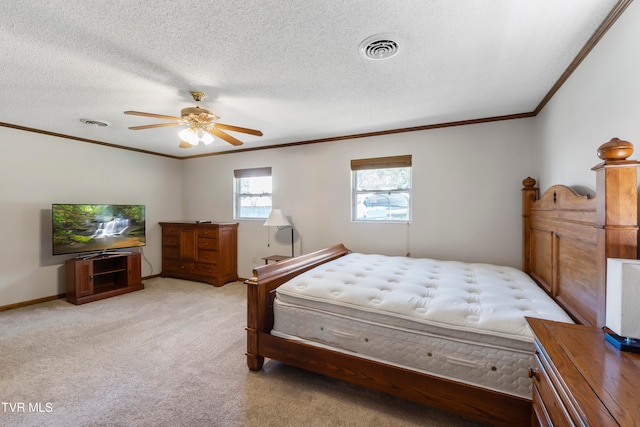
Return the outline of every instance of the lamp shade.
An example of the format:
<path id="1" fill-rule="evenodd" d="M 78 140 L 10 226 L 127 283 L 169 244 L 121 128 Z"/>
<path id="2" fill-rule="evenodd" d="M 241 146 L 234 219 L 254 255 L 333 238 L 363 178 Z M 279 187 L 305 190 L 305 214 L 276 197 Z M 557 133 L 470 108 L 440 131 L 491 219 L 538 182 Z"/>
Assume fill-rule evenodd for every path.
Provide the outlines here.
<path id="1" fill-rule="evenodd" d="M 270 214 L 268 218 L 264 224 L 264 226 L 290 227 L 291 225 L 283 214 L 281 209 L 272 209 Z"/>
<path id="2" fill-rule="evenodd" d="M 640 339 L 640 260 L 628 259 L 608 258 L 607 263 L 606 315 L 605 316 L 606 326 L 618 335 L 625 338 Z"/>

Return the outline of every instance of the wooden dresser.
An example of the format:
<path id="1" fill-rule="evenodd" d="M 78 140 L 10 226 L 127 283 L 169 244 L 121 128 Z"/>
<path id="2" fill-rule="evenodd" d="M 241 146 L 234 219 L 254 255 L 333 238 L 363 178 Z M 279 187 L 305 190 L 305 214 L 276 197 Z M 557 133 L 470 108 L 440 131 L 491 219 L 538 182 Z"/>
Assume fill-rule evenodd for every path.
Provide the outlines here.
<path id="1" fill-rule="evenodd" d="M 533 426 L 640 426 L 640 394 L 638 390 L 640 383 L 640 355 L 627 352 L 622 352 L 606 342 L 604 332 L 598 328 L 527 318 L 535 337 L 536 352 L 534 365 L 530 369 L 529 374 L 533 381 Z"/>
<path id="2" fill-rule="evenodd" d="M 221 286 L 225 283 L 238 280 L 237 269 L 237 223 L 206 223 L 184 222 L 161 222 L 162 232 L 162 277 L 173 277 L 208 283 L 217 286 Z"/>

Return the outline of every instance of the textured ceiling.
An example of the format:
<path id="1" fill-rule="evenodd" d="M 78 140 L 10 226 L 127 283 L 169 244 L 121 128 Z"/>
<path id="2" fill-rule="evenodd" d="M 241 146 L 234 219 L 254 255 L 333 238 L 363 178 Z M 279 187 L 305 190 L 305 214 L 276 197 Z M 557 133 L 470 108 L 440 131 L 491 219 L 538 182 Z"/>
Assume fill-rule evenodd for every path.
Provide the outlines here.
<path id="1" fill-rule="evenodd" d="M 0 4 L 0 123 L 180 157 L 445 123 L 534 112 L 612 11 L 622 3 L 615 0 L 402 0 L 332 0 L 311 2 L 307 0 L 172 1 L 20 0 Z M 228 132 L 245 143 L 238 149 L 219 139 L 212 145 L 180 150 L 176 127 L 132 131 L 127 127 L 166 122 L 159 119 L 123 115 L 125 109 L 177 116 L 182 108 L 195 105 L 189 93 L 195 89 L 208 95 L 201 105 L 221 117 L 221 123 L 262 130 L 264 137 Z M 398 55 L 384 60 L 365 59 L 359 52 L 360 42 L 379 33 L 398 42 Z M 109 127 L 89 126 L 81 122 L 82 117 L 112 123 Z"/>

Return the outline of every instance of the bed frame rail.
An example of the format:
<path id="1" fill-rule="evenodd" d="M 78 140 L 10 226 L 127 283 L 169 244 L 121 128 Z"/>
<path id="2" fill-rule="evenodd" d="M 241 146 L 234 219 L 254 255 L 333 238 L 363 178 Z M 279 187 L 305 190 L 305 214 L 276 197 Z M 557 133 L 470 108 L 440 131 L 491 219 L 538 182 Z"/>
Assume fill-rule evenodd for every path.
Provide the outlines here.
<path id="1" fill-rule="evenodd" d="M 531 421 L 531 400 L 501 393 L 394 366 L 371 360 L 289 340 L 260 332 L 260 350 L 262 355 L 289 365 L 361 386 L 386 393 L 422 404 L 451 411 L 493 426 L 529 426 Z"/>

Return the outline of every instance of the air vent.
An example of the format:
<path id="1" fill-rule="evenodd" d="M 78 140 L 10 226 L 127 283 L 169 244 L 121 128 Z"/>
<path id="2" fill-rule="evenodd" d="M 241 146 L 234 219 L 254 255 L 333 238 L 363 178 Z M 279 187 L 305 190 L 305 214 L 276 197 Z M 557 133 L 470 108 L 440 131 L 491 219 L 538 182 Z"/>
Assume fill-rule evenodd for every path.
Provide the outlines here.
<path id="1" fill-rule="evenodd" d="M 380 34 L 368 38 L 360 44 L 360 52 L 365 58 L 375 60 L 387 59 L 397 55 L 399 48 L 399 43 L 396 41 L 399 37 L 388 34 Z"/>
<path id="2" fill-rule="evenodd" d="M 79 120 L 85 124 L 90 126 L 97 127 L 106 127 L 111 125 L 111 123 L 106 121 L 91 119 L 83 118 Z"/>

